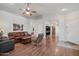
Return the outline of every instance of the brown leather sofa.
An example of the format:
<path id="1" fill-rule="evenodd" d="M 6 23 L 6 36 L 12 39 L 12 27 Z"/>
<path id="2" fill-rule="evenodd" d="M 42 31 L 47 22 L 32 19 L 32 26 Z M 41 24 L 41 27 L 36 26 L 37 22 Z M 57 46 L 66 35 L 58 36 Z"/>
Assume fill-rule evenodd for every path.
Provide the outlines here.
<path id="1" fill-rule="evenodd" d="M 24 37 L 26 37 L 30 36 L 31 37 L 30 33 L 29 35 L 28 32 L 9 32 L 8 34 L 8 38 L 11 39 L 13 39 L 15 43 L 16 42 L 21 42 Z M 29 42 L 32 40 L 30 39 L 26 40 Z"/>

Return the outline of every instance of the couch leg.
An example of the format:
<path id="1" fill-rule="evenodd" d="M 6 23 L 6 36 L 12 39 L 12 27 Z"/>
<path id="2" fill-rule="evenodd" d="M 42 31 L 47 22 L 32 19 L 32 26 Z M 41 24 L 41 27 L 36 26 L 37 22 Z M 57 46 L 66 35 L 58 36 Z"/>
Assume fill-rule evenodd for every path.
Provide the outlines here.
<path id="1" fill-rule="evenodd" d="M 3 53 L 0 53 L 0 57 L 2 54 Z"/>

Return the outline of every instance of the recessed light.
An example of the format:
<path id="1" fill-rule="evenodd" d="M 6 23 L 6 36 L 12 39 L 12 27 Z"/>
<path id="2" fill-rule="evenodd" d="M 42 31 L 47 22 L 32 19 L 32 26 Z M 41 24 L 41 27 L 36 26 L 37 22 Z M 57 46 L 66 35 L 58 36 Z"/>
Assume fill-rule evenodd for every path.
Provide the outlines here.
<path id="1" fill-rule="evenodd" d="M 69 9 L 65 8 L 62 8 L 61 11 L 67 11 Z"/>

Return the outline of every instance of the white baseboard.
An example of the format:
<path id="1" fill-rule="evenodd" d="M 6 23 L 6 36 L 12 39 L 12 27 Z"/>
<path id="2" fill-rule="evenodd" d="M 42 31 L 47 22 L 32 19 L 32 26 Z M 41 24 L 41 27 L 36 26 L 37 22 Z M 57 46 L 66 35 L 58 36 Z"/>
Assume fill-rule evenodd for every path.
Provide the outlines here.
<path id="1" fill-rule="evenodd" d="M 73 44 L 79 45 L 79 42 L 73 41 L 67 41 L 65 42 L 69 42 Z"/>
<path id="2" fill-rule="evenodd" d="M 79 45 L 79 41 L 75 41 L 65 40 L 58 40 L 60 41 L 69 42 L 73 44 Z"/>

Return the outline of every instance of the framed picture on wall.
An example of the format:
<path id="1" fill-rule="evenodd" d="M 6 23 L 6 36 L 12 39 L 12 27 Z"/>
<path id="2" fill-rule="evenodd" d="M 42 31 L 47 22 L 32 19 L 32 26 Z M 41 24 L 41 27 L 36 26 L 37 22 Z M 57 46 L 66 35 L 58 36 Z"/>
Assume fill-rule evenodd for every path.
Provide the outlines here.
<path id="1" fill-rule="evenodd" d="M 15 24 L 14 22 L 13 27 L 13 31 L 23 31 L 23 24 Z"/>

